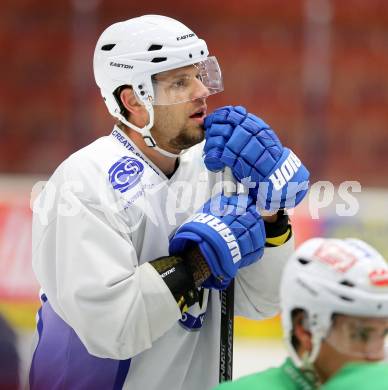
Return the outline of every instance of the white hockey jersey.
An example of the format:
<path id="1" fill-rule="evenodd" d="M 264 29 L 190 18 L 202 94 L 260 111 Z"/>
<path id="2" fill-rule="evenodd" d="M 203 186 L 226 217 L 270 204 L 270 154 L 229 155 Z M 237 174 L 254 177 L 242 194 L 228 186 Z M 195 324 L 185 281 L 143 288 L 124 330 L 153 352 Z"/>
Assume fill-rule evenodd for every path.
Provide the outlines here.
<path id="1" fill-rule="evenodd" d="M 181 156 L 179 166 L 170 180 L 116 127 L 110 135 L 99 139 L 72 155 L 59 166 L 34 204 L 33 231 L 33 268 L 42 287 L 42 307 L 39 312 L 37 327 L 39 336 L 30 371 L 30 389 L 73 389 L 190 390 L 209 389 L 218 384 L 220 324 L 220 301 L 218 291 L 202 289 L 202 300 L 182 316 L 175 300 L 162 279 L 148 261 L 168 255 L 169 237 L 177 227 L 213 195 L 220 192 L 220 176 L 207 171 L 202 158 L 203 143 L 195 146 Z M 293 250 L 293 244 L 291 240 L 279 248 L 266 248 L 263 258 L 258 262 L 240 270 L 235 283 L 235 314 L 257 319 L 273 316 L 278 312 L 279 302 L 278 290 L 281 273 L 286 260 Z"/>

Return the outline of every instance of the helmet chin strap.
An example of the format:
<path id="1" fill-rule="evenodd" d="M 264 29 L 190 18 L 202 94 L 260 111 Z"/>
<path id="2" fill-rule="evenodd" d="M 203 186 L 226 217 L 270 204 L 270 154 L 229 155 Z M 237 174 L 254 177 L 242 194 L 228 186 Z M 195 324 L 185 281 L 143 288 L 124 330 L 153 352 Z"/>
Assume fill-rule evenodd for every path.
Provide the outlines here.
<path id="1" fill-rule="evenodd" d="M 152 148 L 157 151 L 161 154 L 167 157 L 172 158 L 176 158 L 180 156 L 183 152 L 183 151 L 178 154 L 171 153 L 157 146 L 156 142 L 152 136 L 150 130 L 154 123 L 154 112 L 152 104 L 148 102 L 145 102 L 145 106 L 149 114 L 149 121 L 147 125 L 142 128 L 138 127 L 132 123 L 127 120 L 124 116 L 120 114 L 120 120 L 129 127 L 138 132 L 142 135 L 145 142 L 147 146 Z"/>
<path id="2" fill-rule="evenodd" d="M 310 353 L 306 353 L 303 357 L 299 356 L 297 352 L 292 344 L 291 340 L 292 334 L 285 337 L 286 345 L 289 352 L 291 358 L 296 366 L 300 368 L 308 368 L 313 365 L 319 354 L 322 342 L 328 332 L 321 329 L 313 329 L 309 331 L 311 331 L 312 335 L 312 349 Z"/>

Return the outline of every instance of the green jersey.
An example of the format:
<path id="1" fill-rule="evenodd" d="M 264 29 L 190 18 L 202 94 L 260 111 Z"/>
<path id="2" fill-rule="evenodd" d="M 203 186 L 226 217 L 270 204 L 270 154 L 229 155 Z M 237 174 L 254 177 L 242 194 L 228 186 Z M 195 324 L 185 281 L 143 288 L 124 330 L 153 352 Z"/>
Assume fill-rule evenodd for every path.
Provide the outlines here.
<path id="1" fill-rule="evenodd" d="M 367 389 L 370 390 L 388 390 L 388 364 L 384 363 L 352 363 L 347 365 L 343 368 L 320 388 L 323 390 L 336 390 L 340 389 L 363 390 Z"/>
<path id="2" fill-rule="evenodd" d="M 240 378 L 235 381 L 221 384 L 215 390 L 258 390 L 262 389 L 281 390 L 312 390 L 320 388 L 322 390 L 344 390 L 348 389 L 355 390 L 388 390 L 388 364 L 384 363 L 352 363 L 348 364 L 341 369 L 333 377 L 320 387 L 307 375 L 295 366 L 290 358 L 287 358 L 281 367 L 271 368 L 261 372 L 253 374 Z"/>
<path id="3" fill-rule="evenodd" d="M 317 387 L 312 379 L 295 366 L 290 358 L 287 358 L 281 366 L 276 368 L 271 368 L 264 371 L 246 376 L 238 379 L 232 382 L 227 382 L 220 385 L 214 390 L 252 390 L 256 389 L 287 390 L 312 390 L 317 389 Z"/>

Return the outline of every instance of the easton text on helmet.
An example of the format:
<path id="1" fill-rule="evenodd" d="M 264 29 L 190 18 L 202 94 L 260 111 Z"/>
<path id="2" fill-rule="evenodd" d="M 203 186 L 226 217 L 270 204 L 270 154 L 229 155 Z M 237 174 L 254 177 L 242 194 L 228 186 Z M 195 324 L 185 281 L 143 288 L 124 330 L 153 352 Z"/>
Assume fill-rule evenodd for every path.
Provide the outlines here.
<path id="1" fill-rule="evenodd" d="M 119 68 L 133 69 L 133 66 L 131 65 L 119 63 L 111 61 L 110 64 L 110 66 L 121 67 Z"/>
<path id="2" fill-rule="evenodd" d="M 196 35 L 193 33 L 189 33 L 191 34 L 188 34 L 176 37 L 176 40 L 179 41 L 185 39 L 190 38 Z"/>

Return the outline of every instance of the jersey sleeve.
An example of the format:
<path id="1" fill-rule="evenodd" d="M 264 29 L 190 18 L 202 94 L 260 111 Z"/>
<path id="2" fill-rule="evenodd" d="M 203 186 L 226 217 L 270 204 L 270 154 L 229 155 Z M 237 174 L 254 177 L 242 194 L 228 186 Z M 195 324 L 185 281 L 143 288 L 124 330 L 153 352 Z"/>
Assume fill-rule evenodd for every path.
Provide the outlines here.
<path id="1" fill-rule="evenodd" d="M 248 318 L 257 319 L 262 319 L 274 316 L 279 313 L 280 305 L 280 300 L 279 293 L 281 276 L 286 263 L 294 249 L 294 240 L 292 236 L 285 244 L 277 247 L 271 247 L 265 248 L 263 257 L 259 261 L 239 270 L 238 274 L 235 280 L 235 315 L 243 316 Z"/>
<path id="2" fill-rule="evenodd" d="M 71 191 L 66 191 L 66 208 L 61 210 L 61 196 L 53 202 L 49 212 L 42 217 L 42 213 L 34 212 L 33 221 L 33 269 L 52 307 L 65 322 L 72 327 L 90 354 L 104 358 L 127 359 L 151 347 L 152 343 L 170 329 L 182 315 L 172 294 L 155 269 L 148 263 L 139 265 L 134 247 L 126 235 L 121 233 L 112 221 L 118 218 L 102 207 L 94 207 Z"/>

